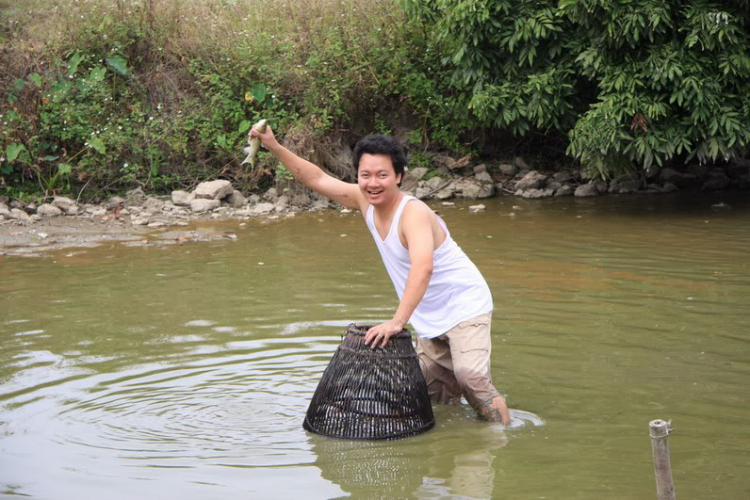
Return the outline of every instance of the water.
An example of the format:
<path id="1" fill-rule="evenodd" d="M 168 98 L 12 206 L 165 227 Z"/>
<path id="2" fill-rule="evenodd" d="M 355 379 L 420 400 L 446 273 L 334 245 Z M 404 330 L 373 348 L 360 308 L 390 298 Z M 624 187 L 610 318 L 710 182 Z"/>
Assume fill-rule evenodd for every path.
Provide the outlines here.
<path id="1" fill-rule="evenodd" d="M 0 492 L 42 498 L 338 498 L 651 498 L 655 496 L 648 421 L 672 418 L 675 432 L 670 439 L 675 486 L 679 498 L 749 498 L 748 372 L 750 203 L 725 193 L 718 195 L 624 196 L 588 200 L 562 199 L 528 202 L 514 198 L 488 199 L 484 213 L 468 213 L 469 202 L 447 207 L 435 203 L 459 243 L 483 272 L 494 294 L 492 366 L 495 383 L 508 398 L 516 424 L 511 430 L 476 422 L 469 407 L 436 407 L 437 428 L 417 437 L 387 443 L 352 443 L 306 434 L 300 426 L 310 398 L 348 323 L 385 321 L 395 309 L 395 294 L 359 214 L 317 213 L 279 220 L 223 223 L 238 232 L 238 240 L 154 248 L 128 248 L 114 244 L 76 253 L 62 251 L 47 259 L 0 259 Z M 710 205 L 723 200 L 733 206 L 731 211 L 712 211 Z"/>

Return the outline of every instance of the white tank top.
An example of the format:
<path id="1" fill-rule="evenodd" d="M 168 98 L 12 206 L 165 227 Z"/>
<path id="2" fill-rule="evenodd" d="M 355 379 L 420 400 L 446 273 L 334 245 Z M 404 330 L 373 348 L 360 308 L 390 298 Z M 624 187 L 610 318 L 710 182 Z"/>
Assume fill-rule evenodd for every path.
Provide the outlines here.
<path id="1" fill-rule="evenodd" d="M 440 217 L 436 215 L 439 223 L 446 233 L 446 239 L 434 252 L 432 277 L 423 298 L 413 313 L 409 321 L 416 331 L 419 337 L 428 339 L 442 335 L 461 322 L 492 311 L 493 307 L 491 292 L 481 273 L 451 237 L 446 225 Z M 395 213 L 387 236 L 383 240 L 374 225 L 374 207 L 370 206 L 367 210 L 365 221 L 374 238 L 386 268 L 396 290 L 398 297 L 402 298 L 411 264 L 408 251 L 401 242 L 398 233 L 400 221 L 406 203 L 415 198 L 411 196 L 404 196 Z"/>

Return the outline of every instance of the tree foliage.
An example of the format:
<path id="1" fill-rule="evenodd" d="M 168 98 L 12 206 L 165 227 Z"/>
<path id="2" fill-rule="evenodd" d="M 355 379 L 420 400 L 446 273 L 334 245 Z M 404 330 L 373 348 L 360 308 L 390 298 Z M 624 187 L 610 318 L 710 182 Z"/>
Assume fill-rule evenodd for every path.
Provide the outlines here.
<path id="1" fill-rule="evenodd" d="M 470 117 L 483 126 L 507 129 L 522 136 L 531 130 L 555 130 L 570 134 L 568 153 L 581 161 L 591 175 L 609 176 L 636 166 L 646 170 L 669 161 L 697 159 L 702 162 L 732 159 L 750 144 L 750 0 L 715 2 L 700 0 L 665 2 L 652 0 L 402 0 L 408 13 L 429 27 L 444 56 L 443 63 L 452 68 L 452 85 L 462 91 Z"/>

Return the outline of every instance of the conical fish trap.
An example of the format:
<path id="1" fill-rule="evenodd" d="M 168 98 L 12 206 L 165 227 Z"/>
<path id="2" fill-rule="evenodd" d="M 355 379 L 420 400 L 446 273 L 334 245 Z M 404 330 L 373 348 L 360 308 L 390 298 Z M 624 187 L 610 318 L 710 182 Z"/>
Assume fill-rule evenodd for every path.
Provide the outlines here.
<path id="1" fill-rule="evenodd" d="M 386 346 L 372 349 L 364 343 L 365 335 L 370 326 L 360 326 L 352 324 L 348 327 L 344 338 L 323 374 L 309 406 L 303 426 L 306 430 L 329 437 L 364 440 L 381 440 L 401 438 L 425 432 L 434 426 L 434 417 L 425 381 L 408 331 L 404 330 L 391 338 Z"/>

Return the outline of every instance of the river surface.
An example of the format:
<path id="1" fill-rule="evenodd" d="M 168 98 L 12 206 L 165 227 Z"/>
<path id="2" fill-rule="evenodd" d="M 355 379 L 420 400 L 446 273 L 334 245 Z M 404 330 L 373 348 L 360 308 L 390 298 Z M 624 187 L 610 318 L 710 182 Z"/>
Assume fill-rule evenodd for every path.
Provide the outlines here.
<path id="1" fill-rule="evenodd" d="M 105 499 L 328 498 L 484 498 L 631 499 L 656 498 L 648 423 L 654 419 L 672 419 L 675 432 L 669 438 L 677 498 L 750 499 L 750 256 L 750 202 L 725 192 L 717 195 L 613 196 L 596 199 L 554 199 L 532 202 L 510 197 L 485 200 L 485 211 L 471 214 L 467 207 L 478 202 L 434 203 L 460 245 L 484 273 L 494 295 L 492 370 L 494 380 L 518 418 L 528 416 L 527 425 L 509 430 L 475 421 L 469 406 L 435 407 L 437 426 L 427 433 L 400 441 L 359 443 L 329 439 L 306 433 L 301 426 L 310 398 L 348 323 L 385 321 L 396 308 L 395 293 L 360 215 L 330 211 L 274 220 L 220 223 L 217 228 L 236 232 L 237 240 L 132 249 L 114 244 L 80 251 L 63 250 L 46 259 L 0 258 L 0 494 L 50 499 Z M 711 210 L 721 200 L 734 207 L 728 211 Z"/>

